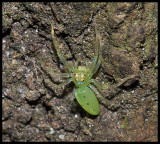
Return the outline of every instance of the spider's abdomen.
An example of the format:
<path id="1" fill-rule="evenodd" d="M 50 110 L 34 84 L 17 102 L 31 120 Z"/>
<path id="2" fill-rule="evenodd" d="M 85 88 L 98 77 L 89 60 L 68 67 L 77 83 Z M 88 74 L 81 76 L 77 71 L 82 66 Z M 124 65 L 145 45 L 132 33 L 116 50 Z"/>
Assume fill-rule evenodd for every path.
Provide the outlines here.
<path id="1" fill-rule="evenodd" d="M 78 102 L 83 108 L 84 109 L 90 114 L 94 115 L 98 115 L 99 113 L 99 104 L 97 99 L 95 95 L 92 90 L 88 87 L 78 87 L 80 88 L 76 89 L 75 94 L 75 96 Z"/>

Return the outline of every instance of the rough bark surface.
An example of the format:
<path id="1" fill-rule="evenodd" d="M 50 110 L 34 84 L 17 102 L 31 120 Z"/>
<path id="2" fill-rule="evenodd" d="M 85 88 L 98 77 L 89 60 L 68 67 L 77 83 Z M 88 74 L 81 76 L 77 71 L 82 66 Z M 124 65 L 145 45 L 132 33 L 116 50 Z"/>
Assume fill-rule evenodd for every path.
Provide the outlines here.
<path id="1" fill-rule="evenodd" d="M 60 2 L 52 3 L 16 2 L 4 2 L 2 5 L 2 92 L 2 142 L 9 142 L 17 141 L 22 142 L 42 142 L 65 141 L 142 141 L 147 141 L 152 142 L 158 140 L 158 70 L 158 28 L 157 24 L 158 18 L 158 7 L 156 2 L 143 3 L 133 2 L 129 3 L 125 2 L 91 3 L 87 2 L 79 3 L 65 3 Z M 95 39 L 94 24 L 98 25 L 98 30 L 101 36 L 101 43 L 103 56 L 103 60 L 100 68 L 95 77 L 100 81 L 105 83 L 107 80 L 110 85 L 118 84 L 122 79 L 129 78 L 126 83 L 121 86 L 121 90 L 110 100 L 120 103 L 125 108 L 120 108 L 113 112 L 100 104 L 100 113 L 97 117 L 86 114 L 81 107 L 73 105 L 70 99 L 74 86 L 72 83 L 68 85 L 60 91 L 54 91 L 46 87 L 43 82 L 42 76 L 38 69 L 40 67 L 37 61 L 40 59 L 46 62 L 47 65 L 52 67 L 55 72 L 64 72 L 65 70 L 55 51 L 51 51 L 52 44 L 51 35 L 51 23 L 55 24 L 55 32 L 62 45 L 61 50 L 68 61 L 73 63 L 80 58 L 82 65 L 92 60 L 94 53 L 94 43 Z M 103 95 L 107 95 L 109 91 L 102 91 Z M 53 78 L 54 81 L 61 81 L 64 79 L 59 79 Z"/>

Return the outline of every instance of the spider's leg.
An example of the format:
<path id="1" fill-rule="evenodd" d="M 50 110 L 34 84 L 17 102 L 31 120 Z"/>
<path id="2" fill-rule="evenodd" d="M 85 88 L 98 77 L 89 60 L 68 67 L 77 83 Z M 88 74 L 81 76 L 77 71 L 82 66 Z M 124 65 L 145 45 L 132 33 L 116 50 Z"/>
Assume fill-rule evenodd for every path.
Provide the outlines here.
<path id="1" fill-rule="evenodd" d="M 54 69 L 50 67 L 46 67 L 45 64 L 45 62 L 41 61 L 38 61 L 40 65 L 42 70 L 44 71 L 52 77 L 59 77 L 68 78 L 73 76 L 73 73 L 56 73 L 52 70 Z"/>
<path id="2" fill-rule="evenodd" d="M 91 79 L 90 82 L 94 84 L 94 87 L 95 85 L 98 89 L 99 90 L 108 88 L 104 86 L 107 86 L 101 83 L 95 79 Z"/>
<path id="3" fill-rule="evenodd" d="M 120 88 L 126 85 L 131 85 L 129 84 L 133 83 L 139 79 L 139 76 L 137 75 L 131 75 L 126 78 L 119 80 L 121 81 L 116 84 L 112 85 L 107 84 L 107 87 L 106 85 L 104 86 L 108 88 L 107 89 L 106 93 L 105 98 L 109 98 L 110 99 L 119 93 L 124 89 Z"/>
<path id="4" fill-rule="evenodd" d="M 52 76 L 55 77 L 69 78 L 73 76 L 73 73 L 55 73 L 51 67 L 44 67 L 46 68 L 41 68 L 52 77 Z"/>
<path id="5" fill-rule="evenodd" d="M 46 87 L 47 87 L 51 90 L 55 92 L 54 93 L 58 96 L 61 96 L 63 93 L 64 87 L 72 81 L 72 78 L 70 78 L 68 79 L 63 82 L 59 84 L 57 84 L 53 83 L 50 79 L 44 79 L 44 83 Z"/>
<path id="6" fill-rule="evenodd" d="M 47 86 L 53 89 L 57 88 L 61 88 L 68 84 L 72 81 L 72 78 L 70 78 L 66 80 L 60 84 L 55 84 L 48 79 L 44 79 L 45 84 L 47 84 Z"/>
<path id="7" fill-rule="evenodd" d="M 97 97 L 100 102 L 101 103 L 106 107 L 109 109 L 114 110 L 121 106 L 120 104 L 116 104 L 112 102 L 107 99 L 104 98 L 100 93 L 99 91 L 98 93 L 98 91 L 93 85 L 89 84 L 89 87 L 94 91 L 97 96 Z"/>
<path id="8" fill-rule="evenodd" d="M 73 100 L 75 98 L 75 94 L 76 88 L 74 88 L 72 92 L 71 100 Z"/>
<path id="9" fill-rule="evenodd" d="M 95 66 L 92 70 L 91 73 L 91 77 L 95 72 L 96 74 L 96 72 L 98 69 L 101 63 L 102 59 L 102 48 L 99 44 L 98 46 L 99 47 L 98 60 Z M 100 37 L 99 33 L 97 32 L 99 34 L 95 34 L 98 35 L 99 38 L 97 39 L 101 38 Z"/>
<path id="10" fill-rule="evenodd" d="M 69 78 L 60 84 L 54 84 L 53 81 L 52 83 L 50 79 L 46 79 L 45 76 L 44 72 L 43 71 L 39 69 L 40 72 L 42 73 L 43 79 L 45 83 L 45 85 L 46 83 L 48 87 L 49 86 L 51 88 L 61 88 L 70 83 L 73 79 L 71 78 Z"/>
<path id="11" fill-rule="evenodd" d="M 53 23 L 51 26 L 51 32 L 53 43 L 55 47 L 55 48 L 57 51 L 57 53 L 59 57 L 63 63 L 69 71 L 74 72 L 74 67 L 72 67 L 72 65 L 68 63 L 61 53 L 59 47 L 60 47 L 58 43 L 54 34 L 54 32 Z"/>
<path id="12" fill-rule="evenodd" d="M 89 72 L 90 74 L 93 70 L 97 62 L 98 57 L 99 45 L 99 40 L 100 36 L 97 30 L 97 26 L 95 26 L 96 37 L 95 46 L 95 55 L 90 65 L 88 73 Z"/>
<path id="13" fill-rule="evenodd" d="M 72 94 L 70 98 L 73 105 L 76 106 L 77 106 L 77 104 L 74 100 L 75 98 L 75 94 L 76 88 L 74 88 L 72 92 Z"/>
<path id="14" fill-rule="evenodd" d="M 49 79 L 48 78 L 46 79 L 44 71 L 41 70 L 41 69 L 37 69 L 41 72 L 42 75 L 45 86 L 46 86 L 53 91 L 54 91 L 54 93 L 58 96 L 62 95 L 64 87 L 65 87 L 65 85 L 69 84 L 72 80 L 72 78 L 67 79 L 63 82 L 60 84 L 56 84 L 54 83 Z M 47 91 L 46 92 L 47 94 Z"/>
<path id="15" fill-rule="evenodd" d="M 96 73 L 96 72 L 98 69 L 101 63 L 102 56 L 100 55 L 97 63 L 94 68 L 91 72 L 91 78 L 93 74 Z"/>
<path id="16" fill-rule="evenodd" d="M 97 90 L 105 91 L 105 95 L 102 97 L 109 99 L 113 98 L 113 97 L 121 91 L 121 90 L 118 86 L 120 85 L 116 86 L 112 86 L 108 84 L 105 84 L 101 83 L 95 79 L 91 79 L 90 82 L 94 84 L 93 85 L 97 88 L 99 89 Z"/>
<path id="17" fill-rule="evenodd" d="M 80 60 L 79 57 L 75 63 L 74 68 L 77 69 L 78 69 L 78 64 Z"/>
<path id="18" fill-rule="evenodd" d="M 73 73 L 54 73 L 54 76 L 59 77 L 68 78 L 73 76 Z"/>

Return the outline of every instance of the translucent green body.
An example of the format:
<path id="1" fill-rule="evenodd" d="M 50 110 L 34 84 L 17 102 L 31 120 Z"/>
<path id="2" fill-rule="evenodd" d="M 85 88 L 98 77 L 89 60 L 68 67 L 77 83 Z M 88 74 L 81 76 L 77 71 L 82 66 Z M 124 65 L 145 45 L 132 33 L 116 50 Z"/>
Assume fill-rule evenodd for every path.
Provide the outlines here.
<path id="1" fill-rule="evenodd" d="M 76 89 L 75 94 L 75 96 L 78 102 L 83 108 L 84 109 L 90 114 L 93 115 L 98 115 L 99 113 L 99 104 L 97 99 L 95 95 L 91 89 L 87 87 L 78 87 L 80 88 Z"/>

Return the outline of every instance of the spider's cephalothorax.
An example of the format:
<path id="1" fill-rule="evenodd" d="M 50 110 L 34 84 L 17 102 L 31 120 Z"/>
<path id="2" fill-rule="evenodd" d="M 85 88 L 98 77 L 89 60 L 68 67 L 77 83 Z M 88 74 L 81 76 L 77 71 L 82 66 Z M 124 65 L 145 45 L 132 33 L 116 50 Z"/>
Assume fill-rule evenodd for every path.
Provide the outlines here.
<path id="1" fill-rule="evenodd" d="M 97 30 L 97 27 L 95 26 L 96 37 L 95 46 L 95 55 L 90 65 L 91 66 L 84 67 L 86 66 L 78 66 L 77 68 L 77 63 L 74 64 L 76 65 L 71 65 L 71 64 L 67 62 L 63 55 L 61 53 L 59 47 L 60 47 L 58 43 L 54 34 L 54 29 L 52 24 L 52 26 L 51 33 L 54 46 L 61 61 L 63 62 L 64 66 L 68 69 L 69 73 L 56 73 L 52 72 L 54 76 L 68 78 L 67 80 L 62 83 L 58 85 L 57 85 L 53 83 L 48 79 L 46 79 L 44 78 L 45 83 L 52 87 L 60 88 L 63 87 L 73 81 L 76 86 L 75 95 L 76 98 L 79 104 L 89 113 L 93 115 L 98 115 L 99 113 L 99 104 L 97 99 L 95 95 L 96 94 L 98 98 L 101 103 L 108 107 L 111 105 L 113 105 L 112 102 L 111 102 L 103 97 L 96 88 L 96 87 L 99 89 L 104 88 L 103 85 L 104 84 L 99 83 L 97 80 L 92 78 L 93 74 L 97 71 L 101 63 L 102 55 L 101 51 L 102 51 L 100 46 L 99 41 L 100 36 Z M 46 71 L 53 71 L 49 68 L 47 68 L 48 70 Z"/>
<path id="2" fill-rule="evenodd" d="M 74 75 L 73 76 L 73 81 L 77 87 L 84 87 L 88 86 L 89 82 L 90 82 L 89 79 L 89 78 L 87 74 L 87 68 L 84 66 L 79 66 Z"/>

